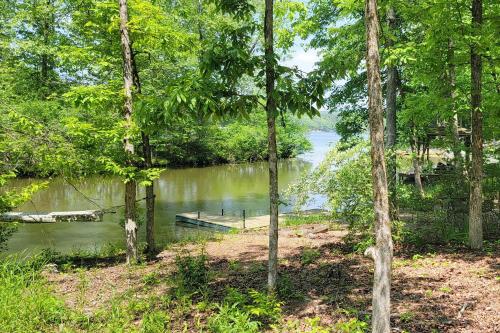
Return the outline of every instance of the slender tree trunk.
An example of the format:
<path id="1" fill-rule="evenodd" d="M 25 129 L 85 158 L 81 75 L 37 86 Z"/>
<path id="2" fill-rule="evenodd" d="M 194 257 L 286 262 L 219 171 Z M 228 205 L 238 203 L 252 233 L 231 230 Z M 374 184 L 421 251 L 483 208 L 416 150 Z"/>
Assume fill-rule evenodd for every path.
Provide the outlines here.
<path id="1" fill-rule="evenodd" d="M 197 6 L 198 16 L 198 28 L 199 40 L 202 41 L 204 40 L 204 34 L 202 22 L 201 17 L 202 19 L 203 11 L 203 5 L 202 0 L 198 0 Z"/>
<path id="2" fill-rule="evenodd" d="M 470 193 L 469 222 L 469 240 L 471 248 L 476 249 L 481 249 L 483 240 L 482 223 L 482 193 L 483 151 L 482 120 L 481 102 L 482 68 L 482 61 L 481 56 L 478 51 L 478 45 L 474 43 L 471 47 L 471 98 L 472 120 L 472 153 L 471 170 Z M 472 0 L 472 22 L 474 35 L 479 36 L 482 23 L 482 0 Z"/>
<path id="3" fill-rule="evenodd" d="M 133 111 L 132 98 L 133 77 L 131 44 L 128 29 L 128 15 L 127 0 L 119 0 L 120 30 L 123 61 L 124 95 L 124 108 L 123 108 L 126 130 L 124 141 L 124 148 L 127 159 L 127 166 L 131 167 L 134 166 L 134 146 L 130 137 L 130 130 L 132 126 L 132 115 Z M 135 263 L 138 259 L 137 236 L 136 211 L 136 184 L 135 180 L 128 180 L 125 185 L 125 227 L 127 247 L 126 259 L 128 264 Z"/>
<path id="4" fill-rule="evenodd" d="M 451 130 L 453 145 L 454 162 L 456 170 L 461 174 L 461 169 L 462 161 L 459 136 L 458 127 L 458 114 L 456 108 L 456 67 L 454 61 L 454 44 L 452 39 L 450 37 L 448 44 L 448 72 L 450 93 L 451 104 L 453 115 L 451 122 Z"/>
<path id="5" fill-rule="evenodd" d="M 41 86 L 46 88 L 47 90 L 43 92 L 44 96 L 47 96 L 49 93 L 48 89 L 50 86 L 49 74 L 52 69 L 52 65 L 50 57 L 48 53 L 44 51 L 41 55 L 40 64 L 40 80 Z M 45 47 L 49 48 L 49 41 L 50 35 L 53 31 L 55 23 L 54 15 L 50 15 L 43 18 L 41 25 L 41 35 Z M 51 0 L 47 0 L 46 3 L 47 8 L 53 7 Z"/>
<path id="6" fill-rule="evenodd" d="M 471 139 L 468 135 L 466 138 L 465 136 L 465 161 L 464 159 L 465 168 L 464 168 L 466 173 L 469 174 L 470 174 L 471 156 Z"/>
<path id="7" fill-rule="evenodd" d="M 414 170 L 415 184 L 415 186 L 419 193 L 422 198 L 424 195 L 424 191 L 421 176 L 419 158 L 419 150 L 417 145 L 418 139 L 417 141 L 417 136 L 415 132 L 415 127 L 416 126 L 412 125 L 412 135 L 410 141 L 411 145 L 412 157 L 412 162 Z"/>
<path id="8" fill-rule="evenodd" d="M 367 51 L 368 102 L 369 106 L 369 115 L 371 150 L 373 193 L 374 201 L 376 246 L 368 249 L 365 254 L 370 256 L 374 261 L 375 266 L 372 305 L 372 333 L 390 333 L 390 302 L 391 272 L 393 249 L 389 211 L 388 191 L 384 151 L 384 135 L 382 94 L 380 72 L 380 65 L 378 37 L 379 31 L 377 8 L 377 0 L 366 0 L 365 15 Z"/>
<path id="9" fill-rule="evenodd" d="M 268 279 L 268 288 L 271 292 L 276 289 L 278 265 L 278 207 L 279 203 L 278 188 L 277 152 L 276 133 L 276 104 L 274 96 L 275 82 L 275 69 L 273 25 L 273 14 L 274 0 L 265 0 L 265 21 L 264 25 L 265 43 L 266 91 L 266 107 L 268 131 L 269 169 L 269 184 L 270 206 L 269 246 Z"/>
<path id="10" fill-rule="evenodd" d="M 427 138 L 426 141 L 426 151 L 427 163 L 429 163 L 430 159 L 430 138 Z"/>
<path id="11" fill-rule="evenodd" d="M 391 219 L 394 220 L 398 219 L 397 190 L 397 165 L 395 148 L 397 136 L 396 129 L 397 95 L 398 76 L 397 67 L 391 64 L 388 68 L 386 106 L 386 115 L 387 149 L 389 153 L 388 164 L 388 174 L 389 196 Z M 387 19 L 390 30 L 392 34 L 396 29 L 396 16 L 393 8 L 389 7 L 387 15 Z M 395 44 L 389 36 L 387 46 L 390 48 Z"/>
<path id="12" fill-rule="evenodd" d="M 155 221 L 154 219 L 155 203 L 154 186 L 152 181 L 150 185 L 145 186 L 146 198 L 146 234 L 147 250 L 149 258 L 153 257 L 156 249 L 154 233 L 154 225 Z M 152 153 L 149 135 L 141 130 L 142 148 L 144 162 L 143 166 L 146 170 L 152 168 Z M 142 90 L 138 67 L 136 63 L 132 42 L 131 41 L 130 47 L 132 58 L 132 63 L 133 81 L 137 94 L 141 94 Z"/>

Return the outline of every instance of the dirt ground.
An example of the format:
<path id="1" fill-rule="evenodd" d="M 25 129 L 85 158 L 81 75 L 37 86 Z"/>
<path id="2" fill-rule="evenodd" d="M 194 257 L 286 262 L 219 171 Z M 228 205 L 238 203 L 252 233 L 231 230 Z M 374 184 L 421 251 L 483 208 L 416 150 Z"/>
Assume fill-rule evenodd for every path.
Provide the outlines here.
<path id="1" fill-rule="evenodd" d="M 473 252 L 464 248 L 434 247 L 423 253 L 407 249 L 398 249 L 394 256 L 392 296 L 392 326 L 394 332 L 500 332 L 500 260 L 498 247 L 485 252 Z M 323 324 L 333 324 L 339 320 L 356 316 L 362 318 L 370 313 L 373 262 L 361 255 L 351 253 L 342 241 L 345 231 L 327 230 L 319 225 L 295 228 L 280 229 L 279 240 L 280 274 L 289 288 L 282 291 L 289 294 L 283 308 L 284 319 L 291 320 L 320 317 Z M 48 277 L 57 294 L 64 298 L 70 307 L 80 307 L 86 312 L 90 313 L 103 306 L 113 298 L 126 293 L 165 293 L 169 287 L 164 284 L 146 288 L 144 276 L 155 272 L 160 278 L 169 276 L 175 268 L 174 261 L 176 254 L 185 250 L 198 254 L 203 249 L 208 256 L 212 276 L 210 287 L 214 300 L 221 299 L 228 287 L 264 289 L 267 279 L 266 269 L 268 236 L 266 231 L 253 231 L 232 235 L 224 235 L 221 240 L 208 242 L 203 246 L 194 244 L 172 248 L 159 254 L 157 260 L 130 268 L 121 263 L 102 263 L 86 269 L 73 270 L 67 273 L 49 273 Z"/>

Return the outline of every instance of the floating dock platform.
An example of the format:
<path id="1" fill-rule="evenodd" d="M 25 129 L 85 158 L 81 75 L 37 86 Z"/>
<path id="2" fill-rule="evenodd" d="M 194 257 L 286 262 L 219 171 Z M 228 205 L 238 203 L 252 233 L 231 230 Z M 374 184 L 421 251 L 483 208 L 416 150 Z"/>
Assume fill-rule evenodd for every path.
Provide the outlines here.
<path id="1" fill-rule="evenodd" d="M 176 214 L 176 222 L 184 223 L 215 229 L 221 231 L 228 231 L 232 229 L 252 229 L 265 227 L 269 226 L 270 215 L 266 215 L 253 217 L 247 217 L 243 219 L 243 217 L 220 215 L 208 215 L 196 212 L 192 212 L 188 213 Z"/>
<path id="2" fill-rule="evenodd" d="M 43 214 L 37 213 L 11 212 L 0 214 L 0 221 L 9 222 L 34 223 L 46 223 L 69 222 L 101 222 L 104 212 L 99 210 L 87 210 L 85 211 L 52 212 Z"/>

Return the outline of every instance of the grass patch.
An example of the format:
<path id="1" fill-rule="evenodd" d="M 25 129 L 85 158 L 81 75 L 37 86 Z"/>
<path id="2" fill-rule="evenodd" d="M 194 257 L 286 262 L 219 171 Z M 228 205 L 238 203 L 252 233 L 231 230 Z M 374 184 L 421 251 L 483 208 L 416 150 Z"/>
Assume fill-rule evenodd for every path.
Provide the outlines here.
<path id="1" fill-rule="evenodd" d="M 29 332 L 52 331 L 54 327 L 61 325 L 69 318 L 69 314 L 62 301 L 53 295 L 45 279 L 41 274 L 41 268 L 47 263 L 43 257 L 38 256 L 29 260 L 29 261 L 11 257 L 0 262 L 0 332 Z"/>
<path id="2" fill-rule="evenodd" d="M 325 214 L 290 214 L 285 217 L 283 224 L 285 226 L 295 226 L 311 224 L 323 223 L 327 222 L 329 223 L 333 222 L 330 216 Z"/>
<path id="3" fill-rule="evenodd" d="M 178 288 L 182 289 L 183 291 L 196 293 L 199 292 L 206 292 L 209 280 L 208 258 L 203 251 L 201 255 L 196 256 L 192 256 L 187 252 L 182 252 L 176 256 L 175 263 L 177 267 L 177 273 L 176 280 Z"/>
<path id="4" fill-rule="evenodd" d="M 302 265 L 306 266 L 316 262 L 316 260 L 320 258 L 321 254 L 317 249 L 308 248 L 304 248 L 301 255 L 301 259 L 300 260 Z"/>

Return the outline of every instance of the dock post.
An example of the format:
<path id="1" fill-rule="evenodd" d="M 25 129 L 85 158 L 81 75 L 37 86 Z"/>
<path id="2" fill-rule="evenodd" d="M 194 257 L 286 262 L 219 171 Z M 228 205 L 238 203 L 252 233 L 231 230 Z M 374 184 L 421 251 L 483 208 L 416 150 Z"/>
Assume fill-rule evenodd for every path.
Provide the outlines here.
<path id="1" fill-rule="evenodd" d="M 200 219 L 200 211 L 198 211 L 197 214 L 197 218 Z"/>
<path id="2" fill-rule="evenodd" d="M 245 222 L 246 217 L 246 213 L 244 209 L 243 211 L 243 229 L 247 228 L 246 227 L 245 224 L 246 220 Z"/>

